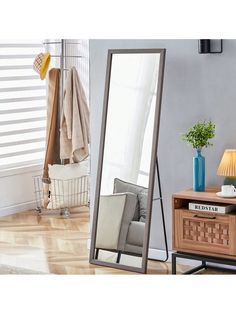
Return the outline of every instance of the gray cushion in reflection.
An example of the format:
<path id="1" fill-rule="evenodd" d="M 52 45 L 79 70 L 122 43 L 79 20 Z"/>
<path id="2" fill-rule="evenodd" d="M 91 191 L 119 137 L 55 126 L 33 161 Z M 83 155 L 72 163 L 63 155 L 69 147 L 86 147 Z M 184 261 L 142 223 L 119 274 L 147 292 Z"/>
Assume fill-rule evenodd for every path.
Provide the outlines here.
<path id="1" fill-rule="evenodd" d="M 142 255 L 143 253 L 143 248 L 142 246 L 138 246 L 129 244 L 126 244 L 125 249 L 124 251 L 128 253 L 133 253 Z"/>
<path id="2" fill-rule="evenodd" d="M 123 214 L 121 224 L 120 232 L 119 237 L 117 250 L 124 250 L 127 237 L 128 230 L 130 223 L 132 220 L 133 219 L 136 208 L 138 201 L 137 195 L 133 193 L 127 192 L 125 192 L 126 198 L 126 200 Z"/>
<path id="3" fill-rule="evenodd" d="M 130 192 L 136 194 L 138 198 L 138 201 L 133 219 L 133 220 L 137 221 L 139 220 L 144 221 L 145 221 L 146 217 L 147 197 L 148 192 L 148 188 L 124 181 L 119 179 L 120 178 L 115 178 L 114 181 L 114 188 L 113 192 L 116 193 L 121 193 Z"/>
<path id="4" fill-rule="evenodd" d="M 138 221 L 132 221 L 129 226 L 128 234 L 127 239 L 127 244 L 134 245 L 142 247 L 143 246 L 144 234 L 145 227 L 145 223 Z"/>
<path id="5" fill-rule="evenodd" d="M 147 207 L 147 199 L 148 193 L 147 191 L 143 191 L 138 194 L 138 195 L 140 210 L 140 217 L 139 221 L 141 222 L 145 222 L 146 221 Z"/>

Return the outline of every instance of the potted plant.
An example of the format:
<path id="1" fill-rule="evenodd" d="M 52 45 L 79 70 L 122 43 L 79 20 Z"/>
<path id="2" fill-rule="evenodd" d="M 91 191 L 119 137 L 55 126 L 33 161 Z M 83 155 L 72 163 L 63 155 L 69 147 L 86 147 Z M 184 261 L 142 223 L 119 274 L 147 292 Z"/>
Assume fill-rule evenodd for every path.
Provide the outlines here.
<path id="1" fill-rule="evenodd" d="M 189 129 L 186 133 L 182 135 L 182 139 L 190 144 L 193 148 L 197 150 L 197 155 L 193 159 L 193 187 L 194 191 L 205 191 L 205 157 L 201 153 L 203 147 L 213 146 L 214 145 L 208 141 L 215 136 L 215 125 L 210 120 L 208 121 L 198 122 Z"/>

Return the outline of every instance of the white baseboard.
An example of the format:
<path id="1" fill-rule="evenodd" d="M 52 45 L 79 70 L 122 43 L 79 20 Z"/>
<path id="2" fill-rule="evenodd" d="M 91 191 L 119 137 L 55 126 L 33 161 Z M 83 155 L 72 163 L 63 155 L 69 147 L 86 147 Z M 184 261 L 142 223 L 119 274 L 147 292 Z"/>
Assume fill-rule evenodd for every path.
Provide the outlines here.
<path id="1" fill-rule="evenodd" d="M 20 204 L 16 204 L 8 207 L 4 207 L 0 208 L 0 217 L 5 216 L 11 215 L 16 213 L 32 209 L 36 208 L 36 204 L 35 201 L 31 201 L 29 202 L 22 203 Z"/>

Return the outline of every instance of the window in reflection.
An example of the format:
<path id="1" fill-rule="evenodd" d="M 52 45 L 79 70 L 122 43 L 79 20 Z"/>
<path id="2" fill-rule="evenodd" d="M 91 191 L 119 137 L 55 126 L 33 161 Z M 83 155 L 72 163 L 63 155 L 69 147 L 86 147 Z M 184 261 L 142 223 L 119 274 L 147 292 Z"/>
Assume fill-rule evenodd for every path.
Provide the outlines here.
<path id="1" fill-rule="evenodd" d="M 113 192 L 113 183 L 115 177 L 135 184 L 139 184 L 148 187 L 149 173 L 151 153 L 154 116 L 156 97 L 157 75 L 159 64 L 159 54 L 125 54 L 123 55 L 113 55 L 110 84 L 109 98 L 105 144 L 101 188 L 101 194 L 108 194 Z"/>

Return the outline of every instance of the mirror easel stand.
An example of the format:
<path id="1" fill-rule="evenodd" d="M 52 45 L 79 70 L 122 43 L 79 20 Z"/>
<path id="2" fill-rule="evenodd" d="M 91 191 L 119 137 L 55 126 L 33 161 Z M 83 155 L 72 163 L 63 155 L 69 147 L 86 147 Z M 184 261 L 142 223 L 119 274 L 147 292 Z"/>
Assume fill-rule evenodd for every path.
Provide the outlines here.
<path id="1" fill-rule="evenodd" d="M 163 259 L 157 259 L 147 258 L 150 260 L 158 261 L 162 262 L 166 262 L 167 261 L 169 257 L 168 246 L 166 229 L 164 212 L 164 208 L 162 194 L 160 177 L 159 166 L 158 158 L 156 155 L 156 162 L 157 180 L 159 196 L 158 198 L 154 198 L 153 201 L 160 201 L 161 214 L 162 218 L 163 231 L 164 237 L 165 249 L 166 257 Z"/>

